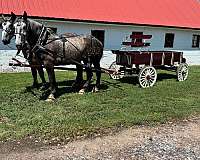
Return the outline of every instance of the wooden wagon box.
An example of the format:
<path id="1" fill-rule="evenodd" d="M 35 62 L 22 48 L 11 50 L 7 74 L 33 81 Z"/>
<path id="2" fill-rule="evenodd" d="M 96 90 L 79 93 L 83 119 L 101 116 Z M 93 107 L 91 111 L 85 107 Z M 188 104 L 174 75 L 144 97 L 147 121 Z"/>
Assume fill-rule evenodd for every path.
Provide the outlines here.
<path id="1" fill-rule="evenodd" d="M 132 51 L 116 50 L 112 50 L 113 53 L 116 54 L 116 63 L 119 65 L 129 66 L 133 64 L 138 65 L 142 65 L 159 66 L 166 65 L 173 66 L 176 61 L 178 64 L 183 62 L 186 60 L 183 58 L 183 54 L 182 52 L 172 51 Z"/>

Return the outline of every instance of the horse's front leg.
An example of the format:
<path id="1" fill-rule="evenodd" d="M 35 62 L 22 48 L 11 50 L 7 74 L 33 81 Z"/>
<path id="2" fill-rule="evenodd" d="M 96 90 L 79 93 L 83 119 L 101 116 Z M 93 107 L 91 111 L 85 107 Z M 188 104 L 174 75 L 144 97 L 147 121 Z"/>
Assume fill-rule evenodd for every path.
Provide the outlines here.
<path id="1" fill-rule="evenodd" d="M 46 70 L 48 75 L 50 86 L 50 90 L 51 92 L 46 101 L 54 101 L 55 99 L 55 98 L 57 87 L 55 76 L 55 74 L 53 66 L 51 67 L 46 67 Z"/>
<path id="2" fill-rule="evenodd" d="M 37 88 L 38 86 L 37 76 L 37 72 L 36 68 L 32 67 L 31 68 L 31 73 L 33 78 L 33 82 L 32 86 L 33 88 Z"/>
<path id="3" fill-rule="evenodd" d="M 37 70 L 39 74 L 40 78 L 42 81 L 42 85 L 41 90 L 43 90 L 47 88 L 47 85 L 44 75 L 43 67 L 41 66 L 37 68 Z"/>

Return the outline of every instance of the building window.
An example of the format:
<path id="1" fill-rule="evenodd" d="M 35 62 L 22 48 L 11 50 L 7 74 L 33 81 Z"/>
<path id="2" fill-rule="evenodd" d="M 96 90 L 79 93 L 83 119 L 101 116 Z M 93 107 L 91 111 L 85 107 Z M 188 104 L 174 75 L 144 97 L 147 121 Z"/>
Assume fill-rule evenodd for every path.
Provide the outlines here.
<path id="1" fill-rule="evenodd" d="M 199 48 L 200 40 L 200 35 L 193 35 L 192 42 L 192 47 L 195 48 Z"/>
<path id="2" fill-rule="evenodd" d="M 98 39 L 98 40 L 102 42 L 103 46 L 104 46 L 105 32 L 104 30 L 91 30 L 91 35 Z"/>
<path id="3" fill-rule="evenodd" d="M 165 36 L 165 42 L 164 47 L 167 48 L 173 48 L 174 40 L 174 34 L 172 33 L 166 33 Z"/>

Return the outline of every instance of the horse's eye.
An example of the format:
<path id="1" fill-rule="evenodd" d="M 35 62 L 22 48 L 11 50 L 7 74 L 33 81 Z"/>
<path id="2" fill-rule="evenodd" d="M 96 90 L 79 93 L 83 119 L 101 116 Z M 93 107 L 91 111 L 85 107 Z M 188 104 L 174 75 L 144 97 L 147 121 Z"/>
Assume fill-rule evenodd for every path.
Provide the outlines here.
<path id="1" fill-rule="evenodd" d="M 5 26 L 7 24 L 4 22 L 3 21 L 2 26 Z"/>

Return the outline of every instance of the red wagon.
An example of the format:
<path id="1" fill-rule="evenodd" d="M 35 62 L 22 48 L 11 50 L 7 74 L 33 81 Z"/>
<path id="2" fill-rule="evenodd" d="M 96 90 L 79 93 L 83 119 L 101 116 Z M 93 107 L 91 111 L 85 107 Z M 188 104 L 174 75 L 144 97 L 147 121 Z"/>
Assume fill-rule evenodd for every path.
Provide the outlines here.
<path id="1" fill-rule="evenodd" d="M 188 65 L 186 64 L 186 60 L 183 56 L 183 52 L 171 51 L 143 51 L 123 50 L 112 50 L 113 53 L 116 54 L 116 61 L 112 63 L 109 69 L 114 71 L 110 73 L 110 77 L 113 79 L 119 79 L 125 77 L 134 76 L 138 76 L 138 80 L 141 87 L 143 88 L 152 87 L 155 83 L 157 79 L 157 74 L 156 69 L 164 69 L 174 71 L 176 71 L 177 79 L 179 81 L 183 81 L 187 79 L 188 75 Z M 132 38 L 132 42 L 124 42 L 121 44 L 125 45 L 129 45 L 133 47 L 139 47 L 148 46 L 151 44 L 149 43 L 143 43 L 143 39 L 147 39 L 151 38 L 151 35 L 131 35 L 130 38 Z"/>

